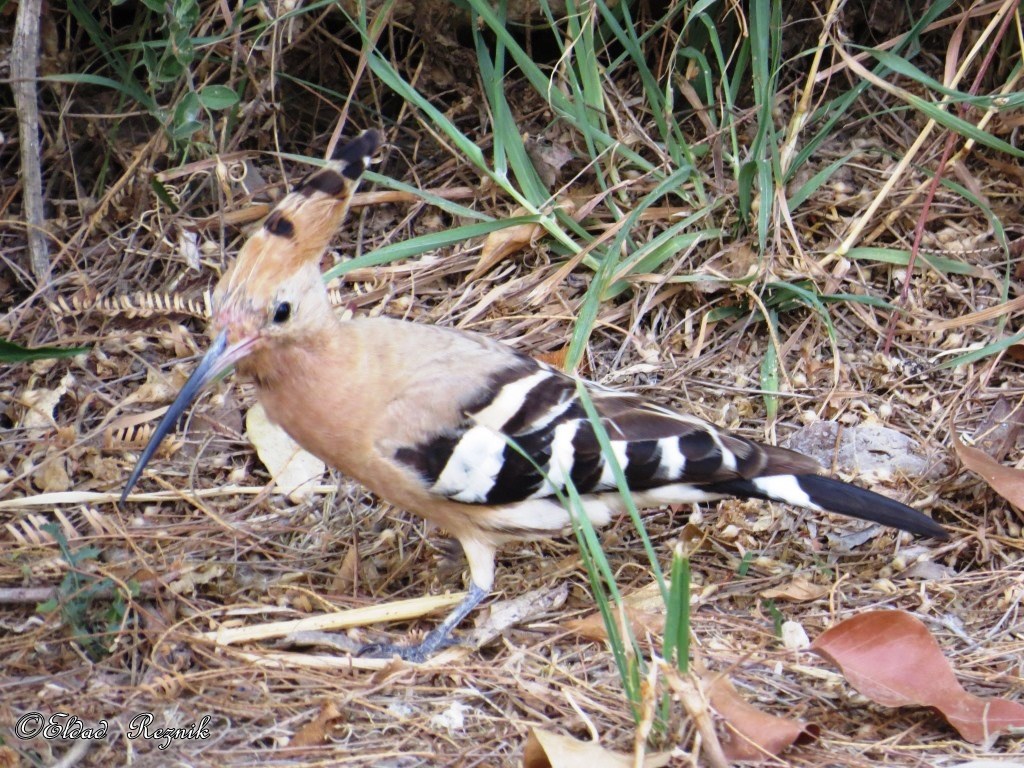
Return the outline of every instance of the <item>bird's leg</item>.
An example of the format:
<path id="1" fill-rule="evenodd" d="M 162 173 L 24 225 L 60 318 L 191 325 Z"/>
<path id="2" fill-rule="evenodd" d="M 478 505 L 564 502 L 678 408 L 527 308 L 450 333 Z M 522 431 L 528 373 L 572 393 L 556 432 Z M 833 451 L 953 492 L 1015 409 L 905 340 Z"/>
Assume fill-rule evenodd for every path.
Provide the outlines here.
<path id="1" fill-rule="evenodd" d="M 442 623 L 429 632 L 420 643 L 413 645 L 404 645 L 385 643 L 366 645 L 358 651 L 357 655 L 378 658 L 388 658 L 396 655 L 404 660 L 419 663 L 424 661 L 437 651 L 454 643 L 451 633 L 462 621 L 487 595 L 488 591 L 471 582 L 467 595 L 445 619 Z"/>

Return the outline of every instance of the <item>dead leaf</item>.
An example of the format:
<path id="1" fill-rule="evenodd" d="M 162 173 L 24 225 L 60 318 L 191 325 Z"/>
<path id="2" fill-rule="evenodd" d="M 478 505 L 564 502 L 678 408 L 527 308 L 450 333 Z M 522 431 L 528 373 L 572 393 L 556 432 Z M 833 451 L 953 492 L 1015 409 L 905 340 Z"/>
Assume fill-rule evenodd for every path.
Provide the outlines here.
<path id="1" fill-rule="evenodd" d="M 563 370 L 566 362 L 569 346 L 567 345 L 549 352 L 541 353 L 534 355 L 535 359 L 556 369 Z"/>
<path id="2" fill-rule="evenodd" d="M 937 643 L 923 623 L 905 611 L 879 610 L 860 614 L 829 629 L 815 640 L 810 649 L 837 665 L 849 683 L 861 694 L 884 706 L 923 706 L 935 708 L 968 742 L 981 743 L 1011 728 L 1024 727 L 1024 705 L 1007 700 L 974 696 L 963 689 Z"/>
<path id="3" fill-rule="evenodd" d="M 323 704 L 316 718 L 302 726 L 289 743 L 289 747 L 294 748 L 318 746 L 325 743 L 330 732 L 336 721 L 343 720 L 343 716 L 333 701 L 328 701 Z"/>
<path id="4" fill-rule="evenodd" d="M 990 487 L 1018 510 L 1024 512 L 1024 472 L 997 462 L 981 450 L 964 444 L 952 428 L 954 451 L 965 467 L 982 477 Z"/>
<path id="5" fill-rule="evenodd" d="M 543 236 L 545 231 L 542 225 L 535 223 L 528 223 L 510 226 L 491 232 L 486 238 L 483 244 L 478 262 L 466 279 L 468 282 L 480 277 L 504 259 L 528 246 L 537 238 Z M 513 211 L 512 216 L 518 216 L 529 215 L 527 210 L 520 208 Z"/>
<path id="6" fill-rule="evenodd" d="M 70 371 L 61 380 L 58 386 L 53 389 L 27 389 L 21 393 L 19 400 L 26 410 L 20 422 L 19 427 L 26 429 L 40 428 L 49 429 L 57 426 L 54 420 L 54 410 L 75 380 Z"/>
<path id="7" fill-rule="evenodd" d="M 357 546 L 351 545 L 347 550 L 341 562 L 336 571 L 330 587 L 332 592 L 339 593 L 345 593 L 355 585 L 358 579 L 360 558 Z"/>
<path id="8" fill-rule="evenodd" d="M 759 594 L 765 598 L 786 600 L 796 602 L 801 602 L 817 600 L 829 592 L 830 587 L 814 584 L 803 577 L 797 577 L 785 585 L 764 590 Z"/>
<path id="9" fill-rule="evenodd" d="M 1024 409 L 1019 404 L 1013 405 L 1007 398 L 1000 396 L 987 412 L 975 429 L 973 437 L 974 447 L 982 451 L 995 461 L 1001 463 L 1015 446 L 1024 424 Z"/>
<path id="10" fill-rule="evenodd" d="M 726 676 L 717 674 L 707 686 L 706 691 L 711 706 L 724 722 L 725 727 L 720 740 L 726 756 L 730 761 L 761 761 L 776 756 L 794 744 L 804 744 L 816 739 L 819 732 L 818 727 L 800 720 L 776 716 L 761 711 L 745 700 Z"/>
<path id="11" fill-rule="evenodd" d="M 664 633 L 665 614 L 628 607 L 624 609 L 635 638 L 642 638 L 649 634 L 659 636 Z M 583 618 L 566 621 L 563 625 L 567 630 L 589 640 L 599 642 L 607 640 L 607 634 L 602 615 L 597 611 Z"/>
<path id="12" fill-rule="evenodd" d="M 469 282 L 485 274 L 504 259 L 532 244 L 536 239 L 545 235 L 546 229 L 539 223 L 529 223 L 509 226 L 490 233 L 484 241 L 478 262 L 466 279 Z M 558 202 L 557 207 L 570 215 L 576 210 L 575 203 L 566 198 Z M 521 207 L 512 212 L 512 217 L 529 215 L 531 213 Z"/>
<path id="13" fill-rule="evenodd" d="M 659 636 L 664 633 L 665 615 L 664 599 L 657 582 L 652 582 L 622 598 L 624 610 L 635 637 L 642 638 L 649 634 Z M 565 621 L 563 625 L 568 631 L 573 632 L 589 640 L 600 642 L 607 640 L 607 632 L 600 612 L 595 612 L 581 619 Z M 671 584 L 666 579 L 666 589 Z"/>
<path id="14" fill-rule="evenodd" d="M 566 736 L 534 728 L 530 733 L 524 749 L 523 768 L 630 768 L 635 765 L 633 755 L 612 752 L 593 742 L 585 742 Z M 645 756 L 642 765 L 646 768 L 658 768 L 669 764 L 671 755 L 665 753 Z"/>
<path id="15" fill-rule="evenodd" d="M 246 418 L 246 432 L 260 459 L 271 474 L 278 489 L 294 503 L 299 503 L 310 495 L 323 476 L 326 466 L 324 462 L 299 447 L 282 428 L 270 421 L 261 405 L 257 404 L 248 411 Z"/>
<path id="16" fill-rule="evenodd" d="M 44 493 L 67 491 L 71 486 L 71 481 L 67 472 L 65 460 L 61 457 L 55 457 L 46 461 L 42 465 L 33 475 L 33 483 Z"/>

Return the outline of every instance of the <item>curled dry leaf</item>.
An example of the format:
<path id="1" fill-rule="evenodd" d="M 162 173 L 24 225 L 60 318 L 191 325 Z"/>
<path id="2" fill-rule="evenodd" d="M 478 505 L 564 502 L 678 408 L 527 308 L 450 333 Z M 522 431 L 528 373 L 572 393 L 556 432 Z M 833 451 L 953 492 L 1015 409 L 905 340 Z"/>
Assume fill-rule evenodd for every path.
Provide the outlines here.
<path id="1" fill-rule="evenodd" d="M 175 399 L 188 378 L 183 367 L 178 366 L 167 376 L 155 368 L 148 369 L 145 382 L 123 399 L 121 404 L 122 408 L 130 404 L 140 403 L 145 404 L 170 402 Z"/>
<path id="2" fill-rule="evenodd" d="M 642 638 L 650 634 L 660 636 L 664 633 L 665 617 L 664 613 L 648 611 L 626 606 L 624 610 L 631 627 L 634 637 Z M 595 612 L 583 618 L 566 621 L 563 626 L 569 631 L 581 636 L 588 640 L 600 642 L 608 639 L 608 634 L 602 616 L 599 612 Z"/>
<path id="3" fill-rule="evenodd" d="M 545 234 L 546 230 L 541 224 L 529 223 L 509 226 L 490 233 L 484 241 L 478 262 L 466 279 L 468 283 L 484 274 L 507 257 L 523 249 Z M 575 209 L 575 204 L 567 198 L 557 203 L 559 208 L 571 215 Z M 514 217 L 527 215 L 531 212 L 519 207 L 511 214 Z"/>
<path id="4" fill-rule="evenodd" d="M 49 429 L 57 426 L 54 420 L 54 411 L 75 380 L 71 373 L 67 373 L 61 380 L 58 386 L 53 389 L 25 389 L 18 398 L 26 410 L 18 426 L 25 429 L 34 429 L 38 428 Z"/>
<path id="5" fill-rule="evenodd" d="M 879 610 L 860 614 L 829 629 L 815 640 L 810 649 L 837 665 L 847 680 L 856 690 L 876 703 L 891 707 L 911 705 L 933 707 L 968 741 L 982 743 L 1010 728 L 1024 728 L 1024 705 L 1002 699 L 978 697 L 965 691 L 957 680 L 949 663 L 925 625 L 904 611 Z"/>
<path id="6" fill-rule="evenodd" d="M 549 352 L 540 353 L 533 356 L 537 360 L 560 370 L 564 368 L 566 362 L 569 346 L 566 345 L 562 347 Z"/>
<path id="7" fill-rule="evenodd" d="M 633 755 L 624 754 L 611 751 L 594 742 L 585 742 L 566 736 L 538 729 L 532 729 L 524 749 L 523 768 L 631 768 L 636 765 Z M 646 755 L 641 765 L 645 768 L 658 768 L 669 764 L 670 754 Z"/>
<path id="8" fill-rule="evenodd" d="M 997 462 L 981 450 L 964 444 L 956 433 L 951 429 L 954 436 L 953 443 L 957 456 L 966 467 L 982 477 L 990 487 L 1018 510 L 1024 511 L 1024 472 Z"/>
<path id="9" fill-rule="evenodd" d="M 800 602 L 818 600 L 830 591 L 828 586 L 814 584 L 805 578 L 797 576 L 787 584 L 762 591 L 761 596 L 767 599 L 776 599 Z"/>
<path id="10" fill-rule="evenodd" d="M 334 702 L 329 701 L 322 704 L 320 711 L 314 719 L 302 726 L 289 743 L 290 747 L 297 748 L 318 746 L 325 743 L 336 724 L 344 721 L 344 715 L 337 707 Z"/>
<path id="11" fill-rule="evenodd" d="M 648 635 L 660 636 L 664 633 L 665 617 L 664 601 L 657 583 L 653 582 L 624 597 L 623 602 L 623 610 L 635 637 L 642 638 Z M 562 623 L 566 629 L 589 640 L 600 642 L 607 640 L 607 632 L 600 612 L 596 611 L 582 619 L 570 620 Z M 671 584 L 666 580 L 666 589 Z"/>
<path id="12" fill-rule="evenodd" d="M 774 757 L 794 744 L 803 744 L 815 740 L 819 733 L 819 727 L 797 719 L 780 717 L 763 712 L 742 698 L 730 680 L 725 675 L 715 675 L 705 689 L 712 707 L 724 723 L 725 727 L 720 739 L 725 755 L 730 761 L 757 762 Z"/>

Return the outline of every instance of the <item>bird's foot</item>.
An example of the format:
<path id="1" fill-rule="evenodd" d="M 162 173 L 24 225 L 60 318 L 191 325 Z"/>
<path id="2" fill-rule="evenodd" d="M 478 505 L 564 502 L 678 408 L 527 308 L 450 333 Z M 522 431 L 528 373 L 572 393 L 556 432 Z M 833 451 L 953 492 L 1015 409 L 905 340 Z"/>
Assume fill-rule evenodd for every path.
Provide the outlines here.
<path id="1" fill-rule="evenodd" d="M 432 630 L 421 643 L 410 645 L 387 643 L 375 643 L 364 645 L 356 652 L 356 656 L 370 658 L 390 658 L 397 656 L 403 660 L 414 663 L 423 663 L 436 652 L 458 643 L 449 633 L 442 634 Z"/>
<path id="2" fill-rule="evenodd" d="M 403 645 L 384 643 L 363 646 L 355 655 L 373 658 L 389 658 L 396 656 L 409 662 L 422 663 L 437 651 L 458 643 L 452 636 L 452 631 L 487 595 L 487 590 L 472 583 L 466 596 L 440 625 L 431 630 L 419 644 Z"/>

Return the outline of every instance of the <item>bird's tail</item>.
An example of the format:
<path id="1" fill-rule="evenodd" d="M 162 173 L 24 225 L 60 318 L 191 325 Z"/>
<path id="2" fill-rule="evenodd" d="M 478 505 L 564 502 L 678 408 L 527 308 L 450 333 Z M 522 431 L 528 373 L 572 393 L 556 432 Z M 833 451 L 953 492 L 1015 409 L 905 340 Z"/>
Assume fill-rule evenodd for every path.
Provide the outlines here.
<path id="1" fill-rule="evenodd" d="M 796 506 L 836 513 L 900 529 L 919 535 L 948 540 L 949 534 L 945 529 L 926 515 L 895 500 L 854 485 L 824 475 L 806 474 L 795 475 L 789 474 L 723 481 L 707 487 L 706 489 L 747 498 L 753 497 L 783 502 Z"/>

